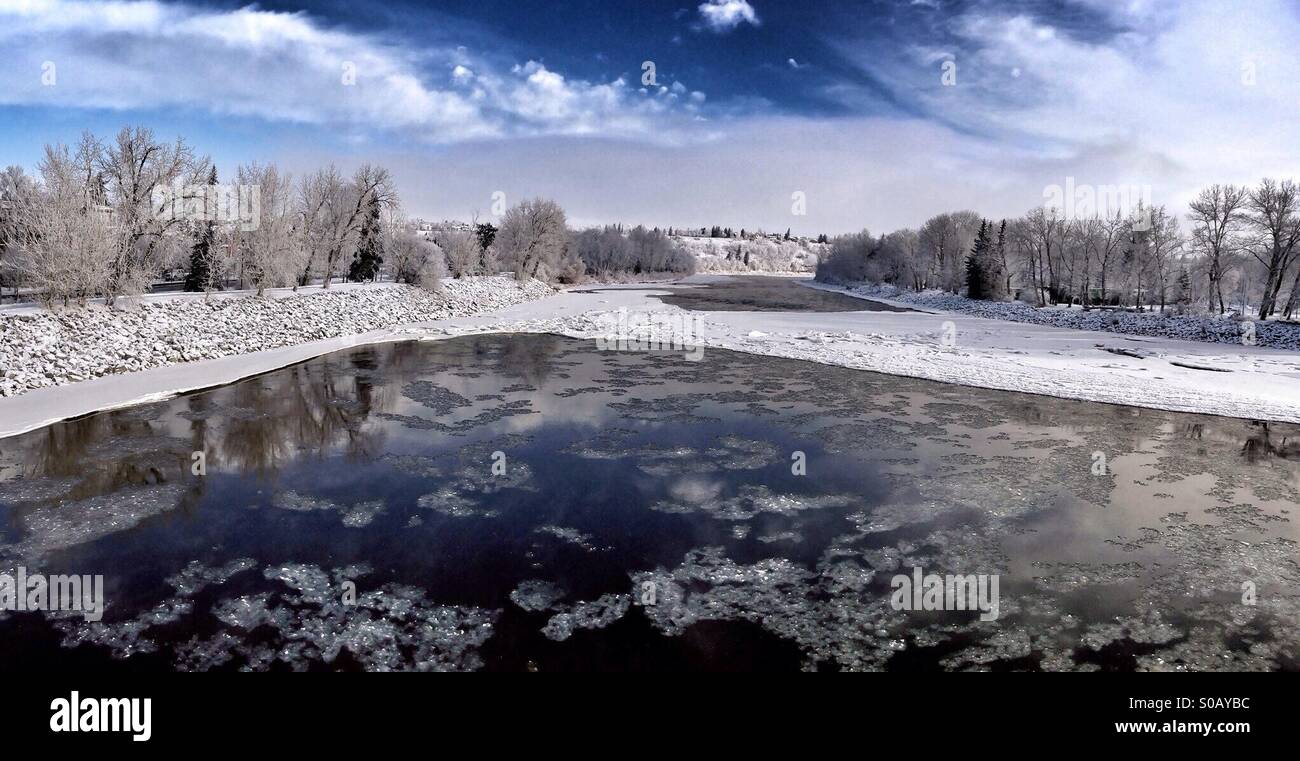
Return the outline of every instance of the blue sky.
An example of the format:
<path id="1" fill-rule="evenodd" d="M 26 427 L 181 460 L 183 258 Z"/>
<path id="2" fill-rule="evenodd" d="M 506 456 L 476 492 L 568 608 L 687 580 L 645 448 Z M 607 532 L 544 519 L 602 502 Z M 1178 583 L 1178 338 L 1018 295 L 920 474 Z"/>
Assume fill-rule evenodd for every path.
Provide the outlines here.
<path id="1" fill-rule="evenodd" d="M 1300 70 L 1293 53 L 1300 31 L 1295 3 L 1126 0 L 828 2 L 767 0 L 515 2 L 500 1 L 263 3 L 48 0 L 0 0 L 0 41 L 8 59 L 0 74 L 0 162 L 34 166 L 46 141 L 72 141 L 86 127 L 105 135 L 125 124 L 146 124 L 163 136 L 182 135 L 229 173 L 240 161 L 273 161 L 297 173 L 331 161 L 344 168 L 372 159 L 393 169 L 408 214 L 430 218 L 489 216 L 492 195 L 554 197 L 578 224 L 617 221 L 679 226 L 722 225 L 813 233 L 914 226 L 934 212 L 968 207 L 992 216 L 1017 214 L 1042 201 L 1045 186 L 1066 183 L 1150 185 L 1155 202 L 1178 208 L 1199 185 L 1298 174 Z M 655 85 L 642 84 L 644 61 L 655 63 Z M 807 198 L 807 214 L 791 212 L 796 191 Z M 954 64 L 955 81 L 941 77 Z"/>

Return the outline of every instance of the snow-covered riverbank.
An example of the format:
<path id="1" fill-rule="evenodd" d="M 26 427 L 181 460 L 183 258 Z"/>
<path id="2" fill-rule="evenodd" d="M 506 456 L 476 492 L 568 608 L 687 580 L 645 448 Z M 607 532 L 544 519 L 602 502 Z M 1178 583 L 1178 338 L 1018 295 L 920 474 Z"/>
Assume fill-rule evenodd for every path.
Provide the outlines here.
<path id="1" fill-rule="evenodd" d="M 471 333 L 502 332 L 544 332 L 580 338 L 602 338 L 620 321 L 619 310 L 627 310 L 629 325 L 651 314 L 676 316 L 672 323 L 692 331 L 691 344 L 804 360 L 963 385 L 1141 407 L 1300 423 L 1300 356 L 1290 351 L 1066 329 L 943 313 L 909 312 L 689 312 L 663 303 L 652 295 L 665 292 L 662 286 L 629 285 L 594 290 L 581 287 L 546 299 L 524 301 L 499 309 L 318 340 L 268 350 L 97 378 L 68 386 L 40 389 L 0 401 L 0 436 L 12 435 L 69 417 L 155 400 L 190 390 L 223 384 L 352 346 L 396 340 L 438 340 Z M 709 278 L 689 278 L 689 285 Z"/>
<path id="2" fill-rule="evenodd" d="M 228 297 L 223 294 L 207 302 L 198 296 L 176 294 L 142 299 L 131 308 L 114 310 L 98 306 L 52 312 L 19 308 L 0 313 L 0 396 L 14 396 L 32 390 L 168 365 L 247 354 L 324 339 L 347 336 L 398 325 L 481 313 L 553 294 L 552 289 L 537 280 L 521 284 L 506 276 L 446 280 L 440 292 L 432 293 L 405 285 L 378 285 L 313 291 L 298 295 L 276 292 L 273 298 Z"/>
<path id="3" fill-rule="evenodd" d="M 840 286 L 809 282 L 812 287 L 914 308 L 956 313 L 979 317 L 1063 328 L 1226 344 L 1252 343 L 1262 347 L 1300 351 L 1300 324 L 1291 322 L 1238 320 L 1215 316 L 1162 314 L 1059 307 L 1041 308 L 1018 302 L 1000 302 L 976 300 L 938 291 L 912 292 L 885 285 Z"/>

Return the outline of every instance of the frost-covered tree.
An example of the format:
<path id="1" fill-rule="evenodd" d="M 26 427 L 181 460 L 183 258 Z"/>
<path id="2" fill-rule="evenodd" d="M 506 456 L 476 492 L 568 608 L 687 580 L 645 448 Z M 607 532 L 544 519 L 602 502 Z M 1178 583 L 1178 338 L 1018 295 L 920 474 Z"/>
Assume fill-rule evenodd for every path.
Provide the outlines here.
<path id="1" fill-rule="evenodd" d="M 441 277 L 445 274 L 444 253 L 439 246 L 403 226 L 395 229 L 386 242 L 386 248 L 394 280 L 400 283 L 404 283 L 431 290 L 437 290 Z"/>
<path id="2" fill-rule="evenodd" d="M 23 209 L 37 199 L 38 188 L 35 180 L 27 175 L 21 166 L 11 165 L 0 172 L 0 295 L 5 286 L 11 282 L 16 288 L 15 258 L 19 249 L 22 235 L 20 216 Z"/>
<path id="3" fill-rule="evenodd" d="M 549 280 L 558 274 L 562 260 L 567 250 L 569 233 L 563 209 L 555 201 L 538 198 L 519 203 L 507 210 L 495 239 L 495 247 L 502 264 L 510 269 L 520 281 L 529 278 Z"/>
<path id="4" fill-rule="evenodd" d="M 920 228 L 918 253 L 923 259 L 917 268 L 927 273 L 925 287 L 938 287 L 953 293 L 959 290 L 964 279 L 964 258 L 972 245 L 981 220 L 974 212 L 963 211 L 935 215 Z"/>
<path id="5" fill-rule="evenodd" d="M 818 262 L 816 278 L 825 282 L 846 283 L 869 281 L 868 262 L 877 247 L 877 240 L 866 230 L 854 234 L 838 236 L 831 241 L 829 253 Z"/>
<path id="6" fill-rule="evenodd" d="M 302 265 L 301 249 L 293 233 L 294 212 L 291 176 L 282 173 L 273 165 L 251 165 L 238 167 L 237 180 L 239 185 L 258 188 L 259 201 L 259 215 L 254 229 L 244 230 L 239 224 L 232 224 L 230 234 L 235 248 L 242 278 L 255 289 L 257 297 L 263 296 L 266 288 L 287 285 L 293 282 Z"/>
<path id="7" fill-rule="evenodd" d="M 329 287 L 345 258 L 349 260 L 359 243 L 361 231 L 373 203 L 382 210 L 396 205 L 399 201 L 389 172 L 383 168 L 367 164 L 360 167 L 346 183 L 333 167 L 320 171 L 309 185 L 305 205 L 300 201 L 301 210 L 311 217 L 309 228 L 314 230 L 310 238 L 313 245 L 320 246 L 315 264 L 321 268 L 325 289 Z"/>
<path id="8" fill-rule="evenodd" d="M 480 246 L 480 238 L 467 232 L 455 231 L 442 237 L 440 244 L 445 253 L 448 270 L 452 277 L 459 278 L 475 273 L 481 262 L 482 250 Z"/>
<path id="9" fill-rule="evenodd" d="M 201 184 L 208 176 L 210 160 L 198 157 L 182 138 L 168 144 L 158 141 L 150 129 L 142 127 L 122 128 L 111 143 L 102 144 L 87 132 L 78 151 L 79 167 L 87 171 L 88 192 L 94 196 L 101 196 L 111 215 L 115 236 L 113 257 L 104 294 L 110 304 L 119 296 L 137 294 L 146 290 L 159 272 L 168 254 L 167 247 L 182 240 L 176 233 L 187 218 L 169 205 L 174 194 L 161 193 L 164 189 Z"/>
<path id="10" fill-rule="evenodd" d="M 694 271 L 695 259 L 682 245 L 660 230 L 648 230 L 640 225 L 625 233 L 617 226 L 607 226 L 602 228 L 590 228 L 574 233 L 571 250 L 576 259 L 583 265 L 583 272 L 577 272 L 576 262 L 568 277 L 572 278 L 587 273 L 600 277 L 615 277 L 630 274 L 661 273 L 688 274 Z"/>
<path id="11" fill-rule="evenodd" d="M 95 184 L 87 182 L 87 169 L 93 175 L 95 158 L 79 149 L 75 155 L 65 145 L 47 146 L 40 167 L 41 187 L 10 209 L 14 215 L 12 250 L 14 254 L 13 266 L 22 282 L 36 291 L 47 306 L 74 301 L 84 304 L 87 299 L 104 293 L 112 273 L 117 241 L 110 209 L 104 204 Z"/>

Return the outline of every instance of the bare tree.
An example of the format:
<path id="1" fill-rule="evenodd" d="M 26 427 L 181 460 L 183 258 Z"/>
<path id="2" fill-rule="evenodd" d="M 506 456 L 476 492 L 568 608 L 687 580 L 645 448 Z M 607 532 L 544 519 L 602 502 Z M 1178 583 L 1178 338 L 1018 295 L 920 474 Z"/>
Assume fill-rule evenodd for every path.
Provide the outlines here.
<path id="1" fill-rule="evenodd" d="M 496 252 L 504 265 L 511 267 L 517 279 L 522 280 L 530 277 L 547 280 L 557 275 L 568 245 L 569 235 L 564 210 L 553 201 L 538 198 L 520 203 L 507 210 L 495 239 Z"/>
<path id="2" fill-rule="evenodd" d="M 1046 306 L 1042 292 L 1055 293 L 1058 283 L 1056 278 L 1055 259 L 1064 230 L 1065 223 L 1057 210 L 1035 207 L 1028 212 L 1019 227 L 1017 239 L 1023 252 L 1027 255 L 1028 272 L 1039 306 Z"/>
<path id="3" fill-rule="evenodd" d="M 1164 206 L 1153 207 L 1150 216 L 1150 227 L 1144 233 L 1148 243 L 1145 250 L 1148 254 L 1152 273 L 1153 285 L 1157 291 L 1161 312 L 1165 310 L 1174 269 L 1173 263 L 1181 249 L 1182 243 L 1177 217 L 1168 214 Z"/>
<path id="4" fill-rule="evenodd" d="M 1233 255 L 1239 244 L 1237 236 L 1244 219 L 1250 192 L 1244 187 L 1215 184 L 1201 192 L 1190 204 L 1189 218 L 1192 223 L 1192 247 L 1205 257 L 1209 288 L 1208 297 L 1210 311 L 1214 311 L 1217 302 L 1218 314 L 1224 314 L 1225 306 L 1222 284 Z"/>
<path id="5" fill-rule="evenodd" d="M 79 161 L 66 146 L 46 146 L 46 154 L 40 166 L 42 188 L 12 205 L 15 259 L 14 266 L 22 281 L 36 290 L 48 307 L 59 301 L 67 305 L 71 299 L 81 303 L 102 292 L 111 275 L 116 246 L 111 213 L 85 184 Z"/>
<path id="6" fill-rule="evenodd" d="M 334 194 L 341 194 L 343 182 L 336 169 L 331 166 L 302 177 L 298 189 L 296 212 L 297 219 L 295 227 L 303 254 L 303 267 L 297 279 L 297 285 L 308 285 L 311 281 L 313 270 L 319 261 L 323 259 L 330 244 L 331 232 L 326 208 Z"/>
<path id="7" fill-rule="evenodd" d="M 1297 243 L 1300 243 L 1300 212 L 1298 208 L 1297 187 L 1293 181 L 1277 181 L 1265 178 L 1249 195 L 1247 204 L 1249 225 L 1256 234 L 1247 251 L 1264 266 L 1267 272 L 1259 310 L 1259 319 L 1265 320 L 1273 313 L 1284 277 L 1296 253 Z"/>
<path id="8" fill-rule="evenodd" d="M 161 260 L 159 248 L 169 233 L 182 223 L 184 216 L 168 206 L 171 197 L 156 192 L 174 184 L 194 185 L 203 182 L 208 173 L 208 159 L 197 159 L 188 145 L 179 137 L 174 144 L 159 143 L 147 127 L 122 128 L 113 142 L 105 146 L 86 135 L 78 152 L 79 163 L 87 173 L 87 186 L 96 181 L 90 174 L 92 166 L 97 168 L 102 178 L 102 192 L 112 215 L 113 227 L 117 233 L 116 247 L 105 294 L 110 305 L 119 295 L 140 293 L 148 287 L 160 268 Z M 92 196 L 101 193 L 100 187 L 91 187 Z M 94 156 L 93 164 L 84 158 Z"/>
<path id="9" fill-rule="evenodd" d="M 382 209 L 396 204 L 398 200 L 389 171 L 366 163 L 358 169 L 349 183 L 343 184 L 332 180 L 323 188 L 325 200 L 323 209 L 327 240 L 324 251 L 324 287 L 328 289 L 341 262 L 351 258 L 352 251 L 355 247 L 370 204 L 378 204 Z M 327 176 L 337 176 L 332 167 Z"/>
<path id="10" fill-rule="evenodd" d="M 918 252 L 923 259 L 914 268 L 925 272 L 924 287 L 938 287 L 957 294 L 963 282 L 965 256 L 973 244 L 976 233 L 982 221 L 978 214 L 968 211 L 938 214 L 929 220 L 920 228 Z"/>
<path id="11" fill-rule="evenodd" d="M 440 242 L 442 248 L 445 252 L 447 267 L 454 278 L 460 278 L 473 273 L 479 262 L 481 254 L 477 238 L 469 232 L 455 231 L 443 236 Z"/>
<path id="12" fill-rule="evenodd" d="M 1130 234 L 1131 220 L 1125 218 L 1118 209 L 1113 217 L 1102 219 L 1098 229 L 1099 239 L 1097 248 L 1099 285 L 1103 301 L 1107 301 L 1109 297 L 1110 274 L 1120 257 Z"/>
<path id="13" fill-rule="evenodd" d="M 439 246 L 417 235 L 412 230 L 403 229 L 395 232 L 386 244 L 388 259 L 391 263 L 394 280 L 430 290 L 436 290 L 445 271 L 443 251 Z"/>
<path id="14" fill-rule="evenodd" d="M 34 179 L 28 176 L 20 166 L 10 165 L 0 172 L 0 296 L 6 281 L 13 280 L 17 292 L 17 284 L 14 269 L 16 265 L 15 257 L 21 244 L 22 233 L 20 217 L 23 208 L 37 200 L 38 187 Z"/>
<path id="15" fill-rule="evenodd" d="M 254 164 L 237 169 L 237 180 L 240 186 L 259 188 L 259 213 L 257 223 L 239 238 L 239 261 L 243 278 L 255 287 L 259 297 L 263 296 L 266 288 L 290 284 L 300 270 L 302 258 L 293 230 L 292 183 L 289 175 L 282 175 L 275 166 Z"/>

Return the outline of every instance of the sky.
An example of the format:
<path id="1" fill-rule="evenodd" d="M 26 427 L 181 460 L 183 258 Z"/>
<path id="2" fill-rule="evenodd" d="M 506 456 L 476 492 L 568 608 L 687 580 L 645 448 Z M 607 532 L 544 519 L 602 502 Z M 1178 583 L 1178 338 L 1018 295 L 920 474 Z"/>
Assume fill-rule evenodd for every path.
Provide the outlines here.
<path id="1" fill-rule="evenodd" d="M 392 170 L 407 215 L 429 219 L 491 219 L 498 192 L 510 203 L 537 195 L 561 202 L 574 225 L 620 222 L 674 227 L 725 226 L 812 235 L 916 226 L 935 213 L 969 208 L 991 218 L 1020 215 L 1064 187 L 1143 189 L 1143 195 L 1181 215 L 1194 192 L 1210 183 L 1300 177 L 1300 58 L 1300 4 L 1280 0 L 916 0 L 852 2 L 816 0 L 655 0 L 362 2 L 158 2 L 154 0 L 0 0 L 0 162 L 35 169 L 46 143 L 73 142 L 86 129 L 106 137 L 126 125 L 146 125 L 162 138 L 183 137 L 229 176 L 241 162 L 272 162 L 297 175 L 331 163 L 345 170 L 370 161 Z"/>

